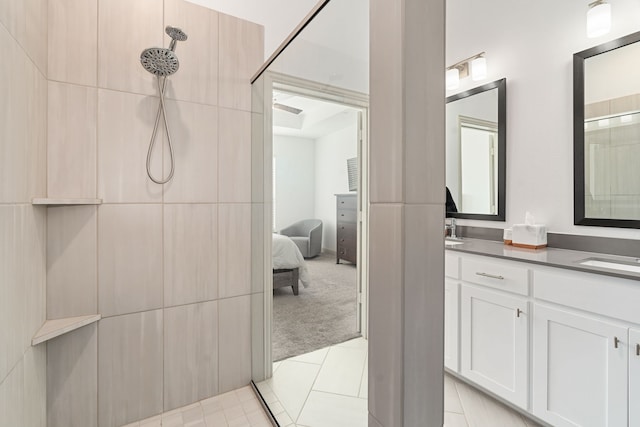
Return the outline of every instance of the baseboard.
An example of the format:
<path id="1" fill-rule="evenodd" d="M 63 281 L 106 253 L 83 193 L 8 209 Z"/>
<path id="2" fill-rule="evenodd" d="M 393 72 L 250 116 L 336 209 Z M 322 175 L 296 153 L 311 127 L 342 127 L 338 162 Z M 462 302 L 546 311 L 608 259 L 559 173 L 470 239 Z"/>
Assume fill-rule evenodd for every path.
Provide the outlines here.
<path id="1" fill-rule="evenodd" d="M 322 248 L 321 252 L 325 254 L 337 255 L 336 254 L 336 252 L 337 251 L 326 248 Z"/>

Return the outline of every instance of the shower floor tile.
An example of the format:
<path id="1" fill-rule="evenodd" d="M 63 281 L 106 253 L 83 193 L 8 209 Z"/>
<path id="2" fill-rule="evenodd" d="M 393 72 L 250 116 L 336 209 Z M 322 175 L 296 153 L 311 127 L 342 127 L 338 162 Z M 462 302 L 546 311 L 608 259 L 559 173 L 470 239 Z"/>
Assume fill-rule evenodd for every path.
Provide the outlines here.
<path id="1" fill-rule="evenodd" d="M 259 401 L 250 386 L 248 386 L 217 396 L 140 421 L 129 424 L 122 427 L 268 427 L 272 426 Z"/>

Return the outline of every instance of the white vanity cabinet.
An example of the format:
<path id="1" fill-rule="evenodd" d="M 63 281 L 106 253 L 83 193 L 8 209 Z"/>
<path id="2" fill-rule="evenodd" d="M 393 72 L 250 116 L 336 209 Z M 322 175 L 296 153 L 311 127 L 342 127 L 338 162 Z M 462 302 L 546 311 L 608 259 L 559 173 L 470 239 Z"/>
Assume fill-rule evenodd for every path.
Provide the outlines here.
<path id="1" fill-rule="evenodd" d="M 458 319 L 458 342 L 459 366 L 458 375 L 553 426 L 562 427 L 640 427 L 640 281 L 571 269 L 572 265 L 562 261 L 567 268 L 448 250 L 445 260 L 457 257 L 456 266 L 451 262 L 445 264 L 446 312 L 445 324 L 447 337 L 455 337 L 452 319 Z M 553 254 L 544 252 L 525 252 L 526 257 L 538 256 L 545 261 Z M 458 318 L 454 316 L 457 290 L 459 294 Z M 560 254 L 558 259 L 566 259 L 566 255 Z"/>
<path id="2" fill-rule="evenodd" d="M 640 427 L 640 329 L 630 329 L 629 334 L 629 419 L 629 427 Z"/>
<path id="3" fill-rule="evenodd" d="M 525 297 L 502 293 L 463 283 L 461 289 L 460 321 L 461 325 L 461 374 L 490 391 L 525 409 L 527 408 L 528 390 L 528 344 L 529 338 L 528 315 L 528 303 Z"/>
<path id="4" fill-rule="evenodd" d="M 447 253 L 445 255 L 445 298 L 444 347 L 444 361 L 445 367 L 455 372 L 459 372 L 459 272 L 459 256 Z"/>
<path id="5" fill-rule="evenodd" d="M 460 302 L 460 374 L 499 396 L 525 409 L 528 407 L 529 331 L 528 300 L 529 286 L 527 265 L 493 258 L 470 256 L 465 256 L 460 259 L 461 271 Z"/>
<path id="6" fill-rule="evenodd" d="M 533 389 L 533 414 L 555 426 L 611 427 L 627 425 L 627 390 L 628 330 L 625 326 L 571 310 L 535 303 L 533 311 L 534 322 L 532 383 Z"/>

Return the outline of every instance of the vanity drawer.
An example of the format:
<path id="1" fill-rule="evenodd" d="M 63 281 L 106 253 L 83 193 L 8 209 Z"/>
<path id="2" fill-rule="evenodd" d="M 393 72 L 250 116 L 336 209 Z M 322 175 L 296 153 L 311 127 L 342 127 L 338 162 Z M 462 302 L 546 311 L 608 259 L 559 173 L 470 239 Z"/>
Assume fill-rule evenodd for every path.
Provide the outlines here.
<path id="1" fill-rule="evenodd" d="M 460 275 L 459 274 L 459 263 L 460 257 L 456 255 L 453 255 L 445 251 L 445 276 L 451 278 L 455 279 L 459 279 Z"/>
<path id="2" fill-rule="evenodd" d="M 640 281 L 611 277 L 603 275 L 553 268 L 536 267 L 533 272 L 533 293 L 534 298 L 551 302 L 629 322 L 640 324 L 640 311 L 638 307 L 640 300 Z"/>
<path id="3" fill-rule="evenodd" d="M 463 257 L 461 261 L 462 280 L 466 282 L 473 283 L 522 295 L 529 295 L 529 289 L 528 282 L 529 270 L 525 265 L 504 261 L 493 261 L 493 258 L 483 257 Z"/>

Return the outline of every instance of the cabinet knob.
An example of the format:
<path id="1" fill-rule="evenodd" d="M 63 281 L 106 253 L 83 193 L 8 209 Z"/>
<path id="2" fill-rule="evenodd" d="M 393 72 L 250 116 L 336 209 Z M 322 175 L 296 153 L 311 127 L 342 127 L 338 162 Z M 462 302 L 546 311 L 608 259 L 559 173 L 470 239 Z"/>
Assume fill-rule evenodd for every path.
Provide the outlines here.
<path id="1" fill-rule="evenodd" d="M 636 344 L 636 355 L 639 356 L 640 356 L 640 344 Z"/>
<path id="2" fill-rule="evenodd" d="M 520 314 L 524 314 L 524 313 L 521 309 L 517 308 L 516 313 L 516 317 L 518 317 L 518 318 L 522 315 Z"/>
<path id="3" fill-rule="evenodd" d="M 620 340 L 616 337 L 614 337 L 614 348 L 619 348 Z"/>

